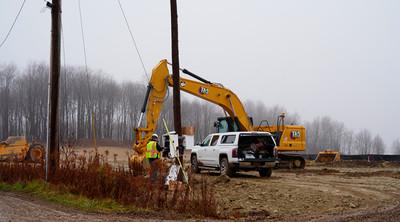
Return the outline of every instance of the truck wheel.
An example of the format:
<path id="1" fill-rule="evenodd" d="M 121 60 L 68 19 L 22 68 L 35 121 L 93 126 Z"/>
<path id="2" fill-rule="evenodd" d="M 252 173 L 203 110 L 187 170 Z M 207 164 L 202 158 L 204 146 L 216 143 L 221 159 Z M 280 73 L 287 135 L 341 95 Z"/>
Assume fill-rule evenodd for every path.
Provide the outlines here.
<path id="1" fill-rule="evenodd" d="M 44 149 L 42 145 L 38 144 L 34 144 L 32 145 L 31 145 L 28 151 L 27 156 L 27 160 L 30 160 L 34 162 L 39 162 L 43 159 L 44 153 Z"/>
<path id="2" fill-rule="evenodd" d="M 271 177 L 272 173 L 272 168 L 261 168 L 260 167 L 259 172 L 260 177 Z"/>
<path id="3" fill-rule="evenodd" d="M 200 173 L 200 168 L 198 166 L 197 156 L 196 155 L 192 155 L 191 158 L 191 164 L 192 172 L 196 173 Z"/>
<path id="4" fill-rule="evenodd" d="M 232 177 L 234 175 L 234 171 L 229 165 L 228 159 L 224 157 L 220 161 L 220 171 L 221 175 L 226 175 L 230 177 Z"/>

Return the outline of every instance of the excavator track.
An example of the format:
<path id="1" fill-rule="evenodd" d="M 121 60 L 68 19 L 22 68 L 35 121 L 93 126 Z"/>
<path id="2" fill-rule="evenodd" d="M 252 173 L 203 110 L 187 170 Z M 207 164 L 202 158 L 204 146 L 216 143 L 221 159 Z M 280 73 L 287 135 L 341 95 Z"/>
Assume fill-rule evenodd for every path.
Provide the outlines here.
<path id="1" fill-rule="evenodd" d="M 282 153 L 278 154 L 279 163 L 277 166 L 277 168 L 281 168 L 298 169 L 304 169 L 305 167 L 305 160 L 302 156 L 294 154 L 280 154 Z"/>

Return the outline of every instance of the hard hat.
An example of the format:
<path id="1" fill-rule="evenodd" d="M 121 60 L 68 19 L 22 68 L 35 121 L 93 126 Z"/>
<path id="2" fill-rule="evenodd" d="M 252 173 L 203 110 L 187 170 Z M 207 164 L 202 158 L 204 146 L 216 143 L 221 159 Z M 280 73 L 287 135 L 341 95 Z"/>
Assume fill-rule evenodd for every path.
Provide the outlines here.
<path id="1" fill-rule="evenodd" d="M 154 138 L 158 139 L 158 135 L 157 134 L 153 134 L 152 137 L 153 138 Z"/>

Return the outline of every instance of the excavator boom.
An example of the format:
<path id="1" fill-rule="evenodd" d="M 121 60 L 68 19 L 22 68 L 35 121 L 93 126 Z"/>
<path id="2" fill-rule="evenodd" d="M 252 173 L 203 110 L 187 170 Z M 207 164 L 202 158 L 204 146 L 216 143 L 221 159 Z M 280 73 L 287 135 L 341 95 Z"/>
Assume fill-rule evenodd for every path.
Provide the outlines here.
<path id="1" fill-rule="evenodd" d="M 143 105 L 141 116 L 146 112 L 146 121 L 147 125 L 144 127 L 140 127 L 142 117 L 140 118 L 138 128 L 135 129 L 136 139 L 134 146 L 134 150 L 139 154 L 143 154 L 147 143 L 150 139 L 152 134 L 155 132 L 157 123 L 163 104 L 169 86 L 173 86 L 173 80 L 168 70 L 168 64 L 167 60 L 161 60 L 158 64 L 152 71 L 152 75 L 148 86 L 145 101 Z M 240 129 L 243 131 L 251 131 L 253 127 L 251 122 L 248 117 L 243 105 L 237 95 L 228 89 L 219 84 L 212 83 L 193 74 L 186 70 L 183 71 L 202 82 L 192 80 L 184 78 L 180 78 L 180 90 L 201 98 L 222 107 L 231 117 L 237 117 Z"/>

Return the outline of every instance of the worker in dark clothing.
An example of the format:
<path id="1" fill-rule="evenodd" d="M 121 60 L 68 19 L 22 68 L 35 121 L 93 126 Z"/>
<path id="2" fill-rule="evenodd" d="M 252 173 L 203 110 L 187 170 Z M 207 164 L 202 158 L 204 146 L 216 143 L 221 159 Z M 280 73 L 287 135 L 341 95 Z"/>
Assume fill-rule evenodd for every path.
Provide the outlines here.
<path id="1" fill-rule="evenodd" d="M 148 159 L 151 169 L 151 180 L 153 181 L 157 178 L 159 169 L 158 168 L 158 162 L 161 156 L 162 147 L 159 145 L 158 140 L 158 136 L 157 134 L 153 134 L 150 141 L 147 144 L 146 155 L 146 159 Z"/>

